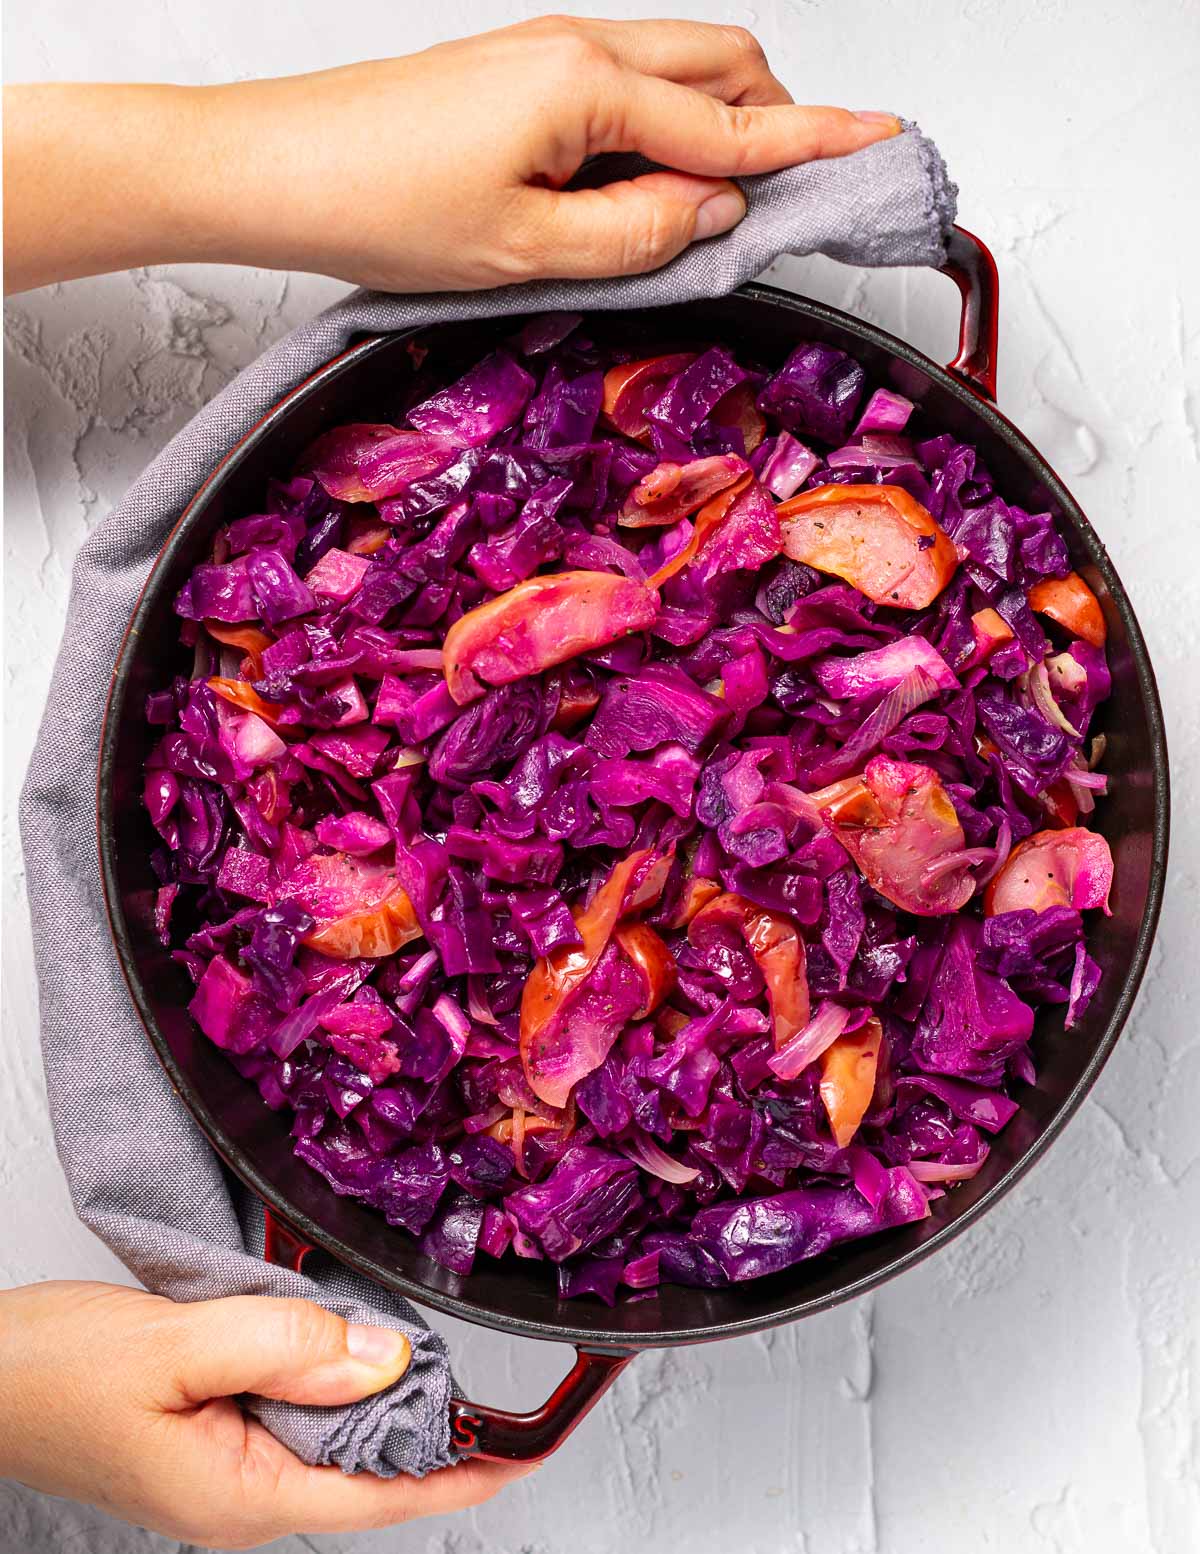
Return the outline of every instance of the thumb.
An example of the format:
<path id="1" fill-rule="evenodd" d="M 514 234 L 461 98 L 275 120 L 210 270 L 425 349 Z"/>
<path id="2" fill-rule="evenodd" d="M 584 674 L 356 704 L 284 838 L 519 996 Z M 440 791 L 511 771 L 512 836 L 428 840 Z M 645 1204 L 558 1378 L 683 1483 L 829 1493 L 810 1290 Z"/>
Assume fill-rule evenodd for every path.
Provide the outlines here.
<path id="1" fill-rule="evenodd" d="M 407 1369 L 412 1355 L 409 1341 L 402 1333 L 382 1327 L 351 1324 L 314 1303 L 298 1299 L 240 1296 L 177 1306 L 173 1350 L 173 1381 L 180 1407 L 246 1391 L 303 1404 L 332 1405 L 348 1403 L 380 1391 L 395 1382 Z"/>
<path id="2" fill-rule="evenodd" d="M 591 278 L 643 273 L 659 268 L 696 240 L 729 230 L 745 216 L 746 200 L 736 185 L 728 180 L 661 171 L 595 188 L 564 192 L 529 190 L 530 196 L 540 203 L 535 225 L 540 239 L 539 273 L 558 278 Z"/>

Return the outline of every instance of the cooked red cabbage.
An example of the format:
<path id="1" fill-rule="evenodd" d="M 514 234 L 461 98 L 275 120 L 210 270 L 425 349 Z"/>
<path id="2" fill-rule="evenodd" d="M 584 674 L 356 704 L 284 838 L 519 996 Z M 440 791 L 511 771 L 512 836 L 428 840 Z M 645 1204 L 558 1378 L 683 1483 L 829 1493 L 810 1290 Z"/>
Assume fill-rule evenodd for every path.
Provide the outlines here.
<path id="1" fill-rule="evenodd" d="M 563 313 L 532 319 L 457 380 L 425 356 L 404 414 L 327 430 L 254 512 L 221 528 L 175 602 L 194 670 L 148 698 L 156 739 L 144 772 L 161 937 L 194 982 L 191 1016 L 272 1107 L 290 1113 L 297 1154 L 341 1192 L 368 1202 L 442 1266 L 466 1276 L 483 1256 L 553 1262 L 562 1294 L 606 1300 L 665 1281 L 711 1287 L 779 1271 L 839 1243 L 925 1217 L 931 1202 L 977 1172 L 1036 1072 L 1029 1044 L 1038 1007 L 1062 1004 L 1067 1028 L 1082 1017 L 1101 975 L 1085 944 L 1085 913 L 1107 909 L 1113 859 L 1091 820 L 1106 787 L 1091 723 L 1110 689 L 1099 604 L 1071 566 L 1052 517 L 1008 504 L 977 455 L 840 350 L 802 342 L 775 372 L 718 341 L 621 346 L 609 324 Z"/>

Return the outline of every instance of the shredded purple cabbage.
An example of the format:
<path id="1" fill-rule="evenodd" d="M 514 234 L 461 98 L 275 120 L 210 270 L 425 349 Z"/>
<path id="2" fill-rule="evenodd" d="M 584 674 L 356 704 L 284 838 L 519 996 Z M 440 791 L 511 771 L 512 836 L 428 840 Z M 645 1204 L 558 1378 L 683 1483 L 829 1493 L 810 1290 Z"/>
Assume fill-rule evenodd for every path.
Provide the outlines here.
<path id="1" fill-rule="evenodd" d="M 664 1281 L 708 1287 L 756 1277 L 929 1213 L 930 1201 L 977 1172 L 1035 1074 L 1029 1043 L 1038 1007 L 1062 1004 L 1068 1028 L 1083 1017 L 1101 974 L 1085 945 L 1084 912 L 1107 907 L 1112 858 L 1089 822 L 1105 786 L 1089 725 L 1110 689 L 1098 603 L 1073 572 L 1052 517 L 1009 505 L 976 455 L 830 345 L 802 343 L 774 373 L 717 343 L 638 359 L 578 314 L 529 319 L 508 343 L 447 385 L 432 348 L 402 423 L 332 427 L 253 513 L 223 527 L 175 601 L 195 671 L 148 698 L 157 738 L 145 770 L 160 936 L 194 981 L 193 1019 L 273 1108 L 290 1112 L 296 1152 L 335 1188 L 371 1204 L 446 1269 L 469 1275 L 478 1257 L 549 1259 L 564 1295 L 613 1300 Z"/>

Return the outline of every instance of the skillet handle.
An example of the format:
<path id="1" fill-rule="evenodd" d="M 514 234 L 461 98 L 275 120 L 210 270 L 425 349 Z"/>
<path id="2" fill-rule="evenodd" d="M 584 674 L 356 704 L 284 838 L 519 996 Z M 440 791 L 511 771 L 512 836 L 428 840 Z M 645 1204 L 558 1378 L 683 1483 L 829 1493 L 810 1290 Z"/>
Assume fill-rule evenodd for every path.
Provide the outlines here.
<path id="1" fill-rule="evenodd" d="M 531 1412 L 519 1414 L 452 1397 L 449 1407 L 451 1440 L 459 1455 L 471 1455 L 490 1460 L 538 1462 L 555 1451 L 615 1381 L 634 1355 L 630 1351 L 604 1352 L 577 1347 L 575 1364 L 544 1405 Z M 306 1254 L 314 1248 L 264 1204 L 265 1231 L 264 1260 L 299 1273 Z"/>
<path id="2" fill-rule="evenodd" d="M 307 1253 L 315 1249 L 302 1238 L 264 1203 L 264 1261 L 299 1273 Z"/>
<path id="3" fill-rule="evenodd" d="M 472 1455 L 491 1460 L 534 1462 L 542 1460 L 556 1450 L 615 1381 L 634 1356 L 629 1352 L 606 1352 L 577 1348 L 575 1364 L 545 1404 L 532 1412 L 517 1414 L 456 1398 L 450 1399 L 451 1440 L 460 1455 Z"/>
<path id="4" fill-rule="evenodd" d="M 995 403 L 996 391 L 999 282 L 994 259 L 985 244 L 966 229 L 954 226 L 947 244 L 947 259 L 940 269 L 955 281 L 963 301 L 957 354 L 947 370 L 989 403 Z"/>

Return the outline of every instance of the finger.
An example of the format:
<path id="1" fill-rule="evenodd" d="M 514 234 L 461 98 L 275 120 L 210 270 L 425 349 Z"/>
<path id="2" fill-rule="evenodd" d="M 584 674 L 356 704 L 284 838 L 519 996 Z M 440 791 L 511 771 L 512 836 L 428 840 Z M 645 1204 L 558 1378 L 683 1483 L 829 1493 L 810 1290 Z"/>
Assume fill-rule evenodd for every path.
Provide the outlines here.
<path id="1" fill-rule="evenodd" d="M 529 190 L 536 214 L 533 219 L 536 272 L 560 278 L 585 278 L 644 273 L 660 267 L 697 239 L 730 229 L 745 215 L 745 198 L 733 183 L 723 180 L 701 179 L 664 171 L 598 187 L 563 193 Z"/>
<path id="2" fill-rule="evenodd" d="M 763 105 L 792 103 L 791 95 L 772 73 L 758 39 L 746 28 L 681 20 L 616 21 L 601 19 L 581 19 L 569 23 L 602 45 L 620 63 L 633 70 L 689 86 L 733 104 Z"/>
<path id="3" fill-rule="evenodd" d="M 513 1464 L 473 1460 L 435 1471 L 420 1481 L 404 1474 L 387 1480 L 366 1472 L 349 1476 L 337 1467 L 308 1467 L 252 1420 L 247 1427 L 244 1467 L 247 1504 L 262 1503 L 262 1489 L 268 1488 L 272 1524 L 285 1530 L 312 1533 L 348 1532 L 388 1526 L 422 1517 L 452 1513 L 480 1505 L 509 1485 L 533 1472 L 537 1464 Z"/>
<path id="4" fill-rule="evenodd" d="M 626 73 L 623 91 L 595 117 L 597 143 L 588 147 L 592 151 L 640 151 L 649 158 L 685 172 L 706 176 L 731 177 L 760 173 L 814 160 L 850 154 L 900 131 L 900 121 L 890 114 L 862 115 L 841 108 L 792 105 L 765 107 L 728 105 L 711 96 L 672 82 Z"/>
<path id="5" fill-rule="evenodd" d="M 177 1306 L 172 1321 L 175 1331 L 173 1378 L 180 1407 L 245 1391 L 305 1404 L 334 1405 L 353 1401 L 385 1389 L 404 1373 L 412 1356 L 408 1338 L 388 1328 L 347 1324 L 343 1319 L 308 1301 L 244 1296 Z"/>

